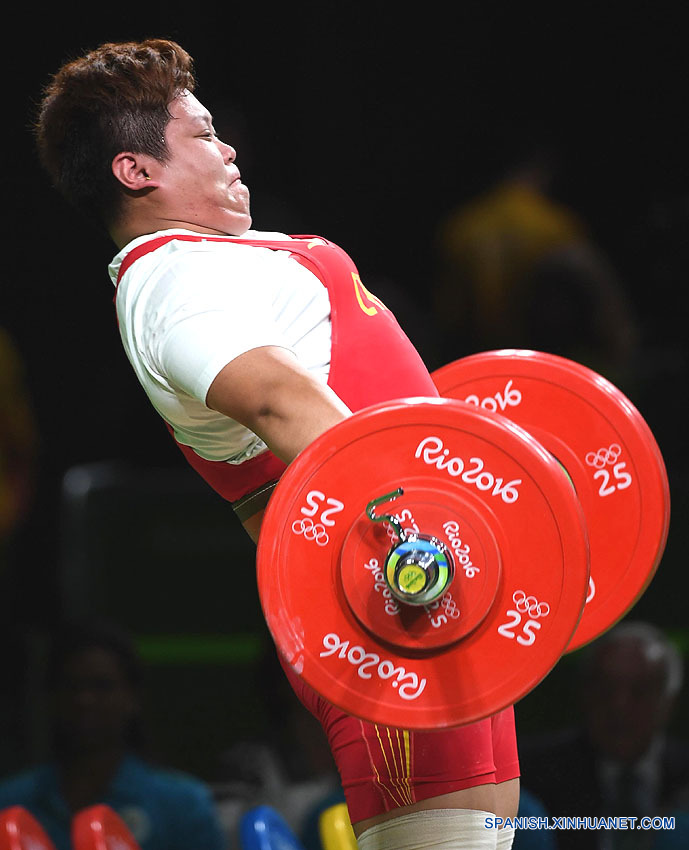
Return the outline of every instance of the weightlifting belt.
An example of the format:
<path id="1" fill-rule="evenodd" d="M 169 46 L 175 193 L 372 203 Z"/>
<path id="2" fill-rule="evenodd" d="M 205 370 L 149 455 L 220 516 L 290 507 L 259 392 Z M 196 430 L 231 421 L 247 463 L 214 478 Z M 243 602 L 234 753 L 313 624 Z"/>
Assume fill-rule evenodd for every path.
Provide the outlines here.
<path id="1" fill-rule="evenodd" d="M 316 236 L 295 236 L 292 241 L 255 240 L 174 234 L 150 240 L 134 249 L 125 257 L 119 270 L 117 283 L 136 260 L 173 240 L 197 242 L 228 242 L 289 252 L 291 256 L 314 274 L 328 290 L 331 308 L 332 342 L 328 385 L 353 412 L 375 403 L 408 396 L 438 396 L 438 391 L 418 353 L 388 308 L 366 289 L 351 258 L 334 243 Z M 287 466 L 268 450 L 240 464 L 202 459 L 191 447 L 176 442 L 190 464 L 224 499 L 230 500 L 241 519 L 250 516 L 266 504 L 272 488 Z"/>

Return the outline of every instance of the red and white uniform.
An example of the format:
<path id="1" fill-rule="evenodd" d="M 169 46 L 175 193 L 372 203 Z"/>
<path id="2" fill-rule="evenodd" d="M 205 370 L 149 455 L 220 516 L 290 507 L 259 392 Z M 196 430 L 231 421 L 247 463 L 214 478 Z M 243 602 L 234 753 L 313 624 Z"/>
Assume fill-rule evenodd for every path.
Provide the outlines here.
<path id="1" fill-rule="evenodd" d="M 224 423 L 215 422 L 213 411 L 203 410 L 204 393 L 219 370 L 231 360 L 227 339 L 239 335 L 237 355 L 247 348 L 241 338 L 254 323 L 254 316 L 241 313 L 247 287 L 259 289 L 268 314 L 282 312 L 275 300 L 284 297 L 284 285 L 273 289 L 272 275 L 295 287 L 295 299 L 315 304 L 310 342 L 327 340 L 330 350 L 316 357 L 309 346 L 306 366 L 321 376 L 352 411 L 398 396 L 402 387 L 406 396 L 434 396 L 438 393 L 423 362 L 389 310 L 365 288 L 352 261 L 341 248 L 319 237 L 218 237 L 175 231 L 138 239 L 117 256 L 109 271 L 118 288 L 117 302 L 120 330 L 127 353 L 154 405 L 163 416 L 189 462 L 221 496 L 234 503 L 279 478 L 285 465 L 266 448 L 228 431 L 225 451 L 221 451 Z M 490 782 L 500 782 L 519 776 L 513 710 L 461 728 L 423 733 L 385 727 L 355 719 L 329 704 L 286 668 L 286 672 L 297 694 L 323 725 L 338 767 L 353 823 L 430 797 Z M 281 343 L 299 355 L 298 345 L 310 336 L 294 321 L 286 327 L 268 327 L 262 314 L 252 346 Z M 193 347 L 198 366 L 187 378 L 188 363 L 178 351 Z M 229 325 L 218 337 L 219 356 L 208 328 L 223 327 L 223 312 Z M 219 288 L 198 276 L 209 272 L 222 278 Z M 323 323 L 321 296 L 327 296 L 330 320 Z M 251 251 L 261 269 L 253 278 Z M 216 300 L 200 308 L 193 306 L 201 298 Z M 237 298 L 225 301 L 225 291 L 237 290 Z M 148 298 L 147 290 L 159 292 Z M 205 375 L 199 384 L 196 373 Z"/>

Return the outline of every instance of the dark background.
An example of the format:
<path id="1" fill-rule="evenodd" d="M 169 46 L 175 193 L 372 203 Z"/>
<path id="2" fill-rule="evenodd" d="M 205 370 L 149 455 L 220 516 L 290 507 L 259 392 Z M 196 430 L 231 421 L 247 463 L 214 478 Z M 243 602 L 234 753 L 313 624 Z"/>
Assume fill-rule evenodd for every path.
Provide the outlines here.
<path id="1" fill-rule="evenodd" d="M 527 133 L 538 127 L 555 139 L 565 164 L 556 195 L 585 221 L 617 270 L 642 327 L 640 375 L 626 390 L 654 430 L 668 467 L 674 502 L 673 526 L 661 570 L 635 612 L 665 627 L 685 647 L 686 599 L 687 454 L 685 434 L 687 370 L 686 298 L 689 189 L 685 127 L 687 60 L 678 3 L 550 6 L 548 10 L 472 0 L 457 4 L 281 4 L 281 12 L 256 4 L 146 4 L 132 7 L 83 5 L 16 10 L 5 28 L 1 183 L 4 205 L 0 322 L 11 334 L 23 359 L 41 440 L 37 487 L 32 510 L 15 540 L 5 602 L 8 621 L 41 634 L 61 613 L 66 542 L 61 485 L 65 471 L 78 464 L 115 460 L 139 471 L 181 467 L 181 460 L 139 388 L 119 345 L 106 269 L 114 251 L 107 238 L 77 219 L 53 192 L 38 165 L 29 128 L 42 86 L 62 62 L 104 42 L 163 35 L 178 40 L 196 59 L 200 98 L 233 134 L 243 178 L 252 190 L 255 228 L 322 234 L 343 246 L 355 259 L 364 281 L 384 276 L 412 303 L 423 307 L 434 270 L 433 239 L 444 214 L 489 185 Z M 221 719 L 238 711 L 230 686 L 213 691 L 221 675 L 201 648 L 196 666 L 171 649 L 168 660 L 142 639 L 151 669 L 151 712 L 159 720 L 159 749 L 170 761 L 209 774 L 208 749 L 229 738 Z M 137 530 L 115 510 L 107 515 L 121 569 L 119 614 L 139 635 L 174 632 L 163 611 L 194 587 L 194 599 L 215 598 L 209 618 L 174 618 L 179 634 L 232 632 L 237 610 L 232 598 L 217 606 L 218 562 L 148 580 L 125 553 L 137 549 Z M 556 725 L 567 711 L 567 661 L 520 707 L 524 725 Z M 189 744 L 174 717 L 165 739 L 165 687 L 186 692 L 187 727 L 204 726 L 215 743 Z M 422 350 L 430 330 L 412 325 L 407 328 L 434 369 L 433 350 Z M 219 704 L 216 715 L 202 720 L 207 694 Z M 128 615 L 126 598 L 136 599 L 137 617 Z M 226 651 L 240 668 L 244 662 L 230 646 Z M 38 750 L 29 741 L 19 755 Z"/>

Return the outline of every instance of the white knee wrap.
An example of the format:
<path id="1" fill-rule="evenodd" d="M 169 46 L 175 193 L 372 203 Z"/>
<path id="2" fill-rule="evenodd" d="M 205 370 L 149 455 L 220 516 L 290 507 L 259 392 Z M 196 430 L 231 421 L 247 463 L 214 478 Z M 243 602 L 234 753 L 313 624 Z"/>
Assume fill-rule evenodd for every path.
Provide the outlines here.
<path id="1" fill-rule="evenodd" d="M 487 812 L 465 809 L 430 809 L 399 816 L 367 829 L 358 839 L 359 850 L 496 850 L 498 831 L 496 827 L 486 828 L 487 819 L 495 816 Z"/>

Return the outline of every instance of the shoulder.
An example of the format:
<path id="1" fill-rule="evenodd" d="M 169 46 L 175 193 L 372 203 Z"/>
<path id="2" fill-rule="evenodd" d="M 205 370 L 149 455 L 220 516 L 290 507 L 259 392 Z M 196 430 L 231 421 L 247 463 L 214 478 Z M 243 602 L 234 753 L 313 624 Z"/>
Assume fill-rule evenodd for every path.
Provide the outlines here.
<path id="1" fill-rule="evenodd" d="M 219 850 L 226 846 L 225 839 L 210 787 L 200 780 L 185 773 L 151 764 L 131 754 L 126 758 L 121 766 L 111 792 L 127 804 L 119 809 L 127 809 L 130 817 L 138 818 L 144 826 L 148 823 L 154 835 L 146 845 L 167 850 L 187 850 L 192 847 L 202 847 L 206 850 Z"/>
<path id="2" fill-rule="evenodd" d="M 662 761 L 666 772 L 674 778 L 686 784 L 689 784 L 689 741 L 679 738 L 671 737 L 665 740 L 662 752 Z"/>
<path id="3" fill-rule="evenodd" d="M 209 786 L 201 780 L 182 771 L 157 766 L 148 763 L 137 757 L 129 756 L 124 764 L 120 778 L 127 783 L 145 785 L 154 795 L 169 801 L 178 803 L 182 805 L 192 802 L 202 802 L 211 798 L 211 792 Z"/>
<path id="4" fill-rule="evenodd" d="M 132 278 L 143 281 L 162 276 L 184 276 L 187 272 L 202 271 L 207 275 L 215 269 L 220 273 L 231 271 L 242 273 L 258 271 L 268 263 L 273 263 L 289 256 L 289 252 L 270 250 L 278 243 L 288 245 L 293 240 L 287 234 L 250 231 L 240 237 L 223 236 L 180 230 L 171 230 L 148 235 L 132 241 L 114 258 L 109 267 L 109 275 L 114 284 L 119 281 L 130 283 Z"/>
<path id="5" fill-rule="evenodd" d="M 0 782 L 0 809 L 13 805 L 25 804 L 35 798 L 44 788 L 50 778 L 50 769 L 46 766 L 38 766 L 4 778 Z"/>

